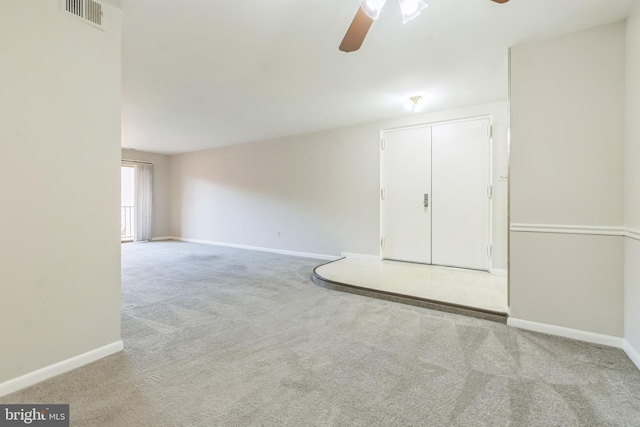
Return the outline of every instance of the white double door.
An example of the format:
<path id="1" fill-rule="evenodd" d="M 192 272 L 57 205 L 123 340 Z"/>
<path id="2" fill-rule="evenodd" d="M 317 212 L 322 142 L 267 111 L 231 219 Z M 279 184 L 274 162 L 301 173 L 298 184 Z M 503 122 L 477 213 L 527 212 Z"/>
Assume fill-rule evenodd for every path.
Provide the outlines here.
<path id="1" fill-rule="evenodd" d="M 490 119 L 476 119 L 467 121 L 385 132 L 382 156 L 382 212 L 383 258 L 388 259 L 484 270 L 489 270 L 490 196 Z"/>

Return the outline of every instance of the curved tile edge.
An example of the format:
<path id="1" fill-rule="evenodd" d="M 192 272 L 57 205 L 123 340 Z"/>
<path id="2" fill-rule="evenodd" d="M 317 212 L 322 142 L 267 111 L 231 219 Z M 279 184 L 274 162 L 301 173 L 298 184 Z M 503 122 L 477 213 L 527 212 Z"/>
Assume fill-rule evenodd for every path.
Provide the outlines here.
<path id="1" fill-rule="evenodd" d="M 316 285 L 332 290 L 350 293 L 363 296 L 395 302 L 449 313 L 462 315 L 505 324 L 507 323 L 508 315 L 504 313 L 481 309 L 473 307 L 423 298 L 363 287 L 346 283 L 337 282 L 323 277 L 317 273 L 317 269 L 323 266 L 340 260 L 322 264 L 314 268 L 311 279 Z"/>

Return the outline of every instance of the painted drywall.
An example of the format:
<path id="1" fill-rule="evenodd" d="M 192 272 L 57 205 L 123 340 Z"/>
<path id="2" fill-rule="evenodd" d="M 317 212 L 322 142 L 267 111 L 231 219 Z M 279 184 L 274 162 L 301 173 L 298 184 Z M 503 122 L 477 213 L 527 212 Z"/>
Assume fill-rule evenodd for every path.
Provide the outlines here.
<path id="1" fill-rule="evenodd" d="M 640 2 L 638 2 L 632 11 L 627 21 L 626 58 L 626 126 L 625 155 L 625 224 L 628 229 L 635 230 L 635 235 L 640 237 L 640 119 L 640 55 Z M 640 355 L 640 240 L 627 238 L 625 244 L 625 339 L 634 349 L 636 353 Z"/>
<path id="2" fill-rule="evenodd" d="M 510 244 L 512 255 L 510 261 L 510 276 L 511 316 L 518 319 L 618 337 L 623 337 L 623 238 L 619 236 L 603 236 L 533 233 L 512 233 Z"/>
<path id="3" fill-rule="evenodd" d="M 511 211 L 512 223 L 528 223 L 619 226 L 623 223 L 623 153 L 624 127 L 624 23 L 617 23 L 538 43 L 512 48 L 512 102 L 511 106 L 512 144 Z"/>
<path id="4" fill-rule="evenodd" d="M 170 223 L 169 216 L 170 210 L 169 206 L 170 202 L 170 198 L 169 157 L 165 155 L 134 150 L 122 149 L 122 159 L 127 160 L 149 162 L 153 164 L 153 225 L 152 238 L 167 238 L 170 234 Z"/>
<path id="5" fill-rule="evenodd" d="M 0 272 L 0 384 L 56 363 L 120 341 L 120 273 L 119 212 L 121 20 L 121 11 L 107 4 L 104 10 L 108 30 L 103 32 L 61 13 L 57 1 L 34 0 L 26 2 L 0 2 L 0 79 L 3 83 L 0 99 L 0 142 L 2 149 L 0 169 L 3 203 L 0 213 L 0 257 L 2 264 Z"/>
<path id="6" fill-rule="evenodd" d="M 624 292 L 625 303 L 624 318 L 624 337 L 627 342 L 634 350 L 635 354 L 640 355 L 640 274 L 640 241 L 636 239 L 625 238 L 624 251 L 624 279 L 625 283 Z M 640 363 L 640 358 L 635 359 L 636 364 Z"/>
<path id="7" fill-rule="evenodd" d="M 492 114 L 494 121 L 494 171 L 495 179 L 494 268 L 506 269 L 506 181 L 496 179 L 507 172 L 507 103 L 503 102 L 438 113 L 424 114 L 330 131 L 171 156 L 171 231 L 173 236 L 224 243 L 336 256 L 343 252 L 378 255 L 380 232 L 380 130 Z"/>
<path id="8" fill-rule="evenodd" d="M 103 3 L 108 3 L 114 6 L 119 9 L 122 9 L 122 0 L 103 0 Z"/>
<path id="9" fill-rule="evenodd" d="M 208 150 L 171 157 L 172 183 L 171 190 L 172 200 L 171 207 L 172 235 L 187 238 L 317 254 L 339 255 L 341 251 L 369 254 L 377 253 L 379 220 L 378 208 L 379 162 L 378 152 L 379 128 L 372 125 L 362 127 L 265 142 Z"/>
<path id="10" fill-rule="evenodd" d="M 587 30 L 550 40 L 511 48 L 511 224 L 576 225 L 602 227 L 620 227 L 623 223 L 624 166 L 625 24 L 621 22 Z M 511 232 L 510 267 L 511 314 L 514 318 L 621 337 L 623 332 L 622 237 Z"/>

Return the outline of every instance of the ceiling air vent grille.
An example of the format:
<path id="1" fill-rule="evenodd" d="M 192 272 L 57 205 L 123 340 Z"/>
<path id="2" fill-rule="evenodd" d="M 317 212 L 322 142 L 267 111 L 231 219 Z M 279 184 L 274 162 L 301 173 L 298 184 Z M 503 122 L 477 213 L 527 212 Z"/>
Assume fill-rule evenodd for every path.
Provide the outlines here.
<path id="1" fill-rule="evenodd" d="M 103 7 L 101 3 L 93 0 L 60 0 L 60 3 L 62 11 L 94 27 L 104 30 L 104 26 Z"/>

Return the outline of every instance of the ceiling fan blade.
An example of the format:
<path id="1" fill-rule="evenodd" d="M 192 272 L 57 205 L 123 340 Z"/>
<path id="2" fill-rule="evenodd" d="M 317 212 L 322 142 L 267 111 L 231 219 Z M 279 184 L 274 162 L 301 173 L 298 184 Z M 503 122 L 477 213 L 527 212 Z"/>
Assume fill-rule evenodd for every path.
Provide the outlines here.
<path id="1" fill-rule="evenodd" d="M 358 50 L 361 46 L 374 20 L 370 18 L 362 8 L 359 8 L 339 47 L 340 50 L 344 52 L 350 52 Z"/>

